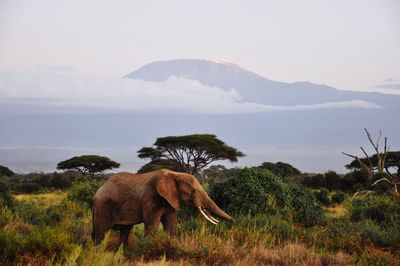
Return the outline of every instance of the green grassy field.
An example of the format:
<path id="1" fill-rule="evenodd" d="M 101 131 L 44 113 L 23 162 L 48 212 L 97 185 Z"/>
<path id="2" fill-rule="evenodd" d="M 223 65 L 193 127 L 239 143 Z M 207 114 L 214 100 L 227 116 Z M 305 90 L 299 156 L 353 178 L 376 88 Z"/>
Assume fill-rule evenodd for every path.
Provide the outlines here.
<path id="1" fill-rule="evenodd" d="M 67 192 L 50 192 L 48 193 L 16 196 L 15 211 L 1 208 L 0 240 L 2 264 L 39 265 L 353 265 L 398 265 L 400 259 L 398 238 L 394 238 L 385 231 L 368 221 L 355 223 L 349 221 L 346 204 L 325 208 L 328 217 L 325 225 L 306 228 L 294 223 L 281 214 L 267 215 L 244 215 L 236 217 L 235 221 L 230 223 L 220 223 L 217 227 L 209 224 L 196 214 L 183 211 L 180 215 L 177 237 L 169 238 L 161 229 L 152 237 L 143 237 L 143 225 L 134 226 L 130 239 L 131 245 L 124 250 L 119 247 L 117 232 L 111 231 L 102 245 L 94 247 L 90 238 L 91 228 L 91 213 L 89 207 L 84 204 L 67 199 Z"/>

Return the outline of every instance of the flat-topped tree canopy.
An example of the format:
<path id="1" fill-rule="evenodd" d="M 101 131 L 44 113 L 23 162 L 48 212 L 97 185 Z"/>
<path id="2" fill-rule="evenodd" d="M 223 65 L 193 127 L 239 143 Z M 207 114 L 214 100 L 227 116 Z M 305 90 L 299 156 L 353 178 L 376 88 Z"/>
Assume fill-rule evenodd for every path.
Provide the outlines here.
<path id="1" fill-rule="evenodd" d="M 193 134 L 191 135 L 162 137 L 157 139 L 154 144 L 155 147 L 144 147 L 138 151 L 138 158 L 150 158 L 151 162 L 145 165 L 145 169 L 140 169 L 139 171 L 159 169 L 158 166 L 162 165 L 169 169 L 194 174 L 211 163 L 218 160 L 228 160 L 231 162 L 237 162 L 238 157 L 245 156 L 242 152 L 230 146 L 229 146 L 212 134 Z M 159 163 L 161 162 L 168 162 L 167 164 Z M 171 164 L 171 160 L 176 162 Z"/>
<path id="2" fill-rule="evenodd" d="M 95 155 L 83 155 L 81 156 L 76 156 L 69 159 L 61 162 L 57 164 L 57 169 L 64 170 L 76 170 L 80 172 L 84 175 L 88 174 L 93 177 L 95 173 L 102 172 L 109 169 L 118 168 L 120 164 L 112 160 L 107 157 Z"/>
<path id="3" fill-rule="evenodd" d="M 395 168 L 396 172 L 398 172 L 399 174 L 400 168 L 400 151 L 388 151 L 386 157 L 386 159 L 384 163 L 384 167 L 386 168 L 387 172 L 389 168 Z M 370 155 L 369 160 L 367 157 L 361 158 L 360 159 L 362 163 L 367 164 L 368 164 L 370 161 L 375 168 L 378 162 L 378 156 L 379 155 L 375 154 L 371 156 Z M 346 165 L 346 168 L 351 170 L 355 169 L 359 169 L 362 167 L 357 159 L 354 159 L 351 163 Z"/>

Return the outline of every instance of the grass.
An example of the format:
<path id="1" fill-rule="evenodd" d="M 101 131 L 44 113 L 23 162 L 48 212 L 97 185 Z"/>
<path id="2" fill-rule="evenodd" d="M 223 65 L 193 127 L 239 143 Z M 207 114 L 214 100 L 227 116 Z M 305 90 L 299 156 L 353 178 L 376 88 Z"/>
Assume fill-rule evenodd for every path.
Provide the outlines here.
<path id="1" fill-rule="evenodd" d="M 323 208 L 328 218 L 338 218 L 345 217 L 348 213 L 347 208 L 343 205 L 336 205 L 327 207 L 324 206 Z"/>
<path id="2" fill-rule="evenodd" d="M 55 190 L 56 191 L 49 191 L 44 193 L 38 194 L 19 194 L 14 196 L 17 201 L 33 203 L 41 207 L 46 208 L 50 207 L 50 206 L 59 204 L 66 196 L 68 192 Z"/>
<path id="3" fill-rule="evenodd" d="M 389 231 L 370 221 L 351 222 L 348 217 L 347 204 L 324 208 L 328 215 L 328 222 L 324 225 L 306 228 L 295 223 L 285 216 L 278 214 L 273 215 L 237 216 L 234 222 L 223 223 L 213 226 L 196 214 L 179 219 L 177 237 L 171 238 L 166 235 L 161 228 L 152 236 L 146 238 L 143 233 L 144 229 L 142 224 L 133 227 L 130 237 L 130 246 L 124 250 L 119 246 L 118 232 L 111 231 L 101 245 L 94 247 L 90 237 L 91 229 L 91 212 L 86 205 L 68 200 L 64 192 L 51 192 L 43 194 L 15 196 L 20 205 L 13 211 L 0 207 L 0 247 L 0 261 L 10 264 L 33 265 L 244 265 L 397 265 L 400 260 L 400 253 L 397 249 L 399 232 Z"/>

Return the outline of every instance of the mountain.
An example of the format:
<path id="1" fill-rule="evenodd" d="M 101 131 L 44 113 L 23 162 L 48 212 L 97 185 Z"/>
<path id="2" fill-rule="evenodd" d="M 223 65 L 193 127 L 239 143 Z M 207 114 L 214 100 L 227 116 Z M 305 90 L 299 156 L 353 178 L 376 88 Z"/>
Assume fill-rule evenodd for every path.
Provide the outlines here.
<path id="1" fill-rule="evenodd" d="M 65 94 L 46 101 L 39 99 L 30 100 L 9 98 L 9 102 L 0 100 L 0 165 L 6 165 L 16 172 L 39 171 L 54 171 L 58 162 L 77 155 L 88 154 L 97 154 L 106 156 L 121 163 L 123 170 L 135 171 L 146 162 L 137 158 L 136 151 L 145 146 L 151 145 L 157 137 L 198 133 L 210 133 L 215 134 L 229 145 L 234 146 L 246 154 L 238 163 L 227 167 L 258 165 L 265 161 L 281 161 L 291 163 L 302 171 L 319 172 L 330 170 L 345 172 L 344 165 L 349 162 L 349 158 L 341 154 L 342 151 L 362 155 L 359 146 L 370 147 L 363 129 L 368 128 L 374 137 L 380 129 L 387 138 L 391 151 L 400 150 L 400 123 L 400 96 L 374 93 L 343 91 L 327 86 L 305 82 L 288 83 L 270 80 L 232 63 L 221 61 L 183 59 L 150 63 L 125 76 L 121 79 L 117 78 L 115 85 L 108 80 L 89 82 L 85 79 L 62 79 L 58 82 L 52 78 L 47 83 L 38 78 L 29 79 L 22 91 L 45 87 L 45 91 L 53 92 L 54 87 L 65 86 Z M 201 113 L 157 111 L 118 112 L 101 108 L 101 112 L 92 111 L 97 105 L 82 105 L 73 98 L 67 98 L 75 90 L 78 100 L 83 100 L 80 92 L 92 86 L 87 100 L 92 104 L 104 98 L 96 98 L 99 91 L 106 92 L 122 87 L 121 91 L 153 89 L 157 84 L 136 88 L 132 84 L 140 84 L 142 80 L 162 83 L 171 76 L 195 80 L 202 84 L 218 87 L 224 90 L 235 89 L 242 97 L 242 102 L 284 106 L 305 105 L 360 100 L 380 106 L 382 108 L 310 108 L 297 111 L 282 111 L 247 113 Z M 73 103 L 72 105 L 59 105 L 64 96 Z M 111 105 L 119 106 L 108 96 L 114 94 L 105 94 Z M 148 98 L 138 98 L 151 101 L 155 91 L 150 91 Z M 161 87 L 156 92 L 162 92 L 173 87 Z M 12 76 L 11 81 L 22 80 L 20 76 Z M 179 98 L 179 94 L 175 92 L 172 97 Z M 135 98 L 126 98 L 128 104 Z M 183 87 L 176 91 L 182 92 L 187 87 Z M 201 89 L 208 89 L 203 86 L 197 86 Z M 190 85 L 194 82 L 183 82 Z M 204 101 L 204 97 L 198 101 Z"/>
<path id="2" fill-rule="evenodd" d="M 358 100 L 362 100 L 375 103 L 384 107 L 389 108 L 398 106 L 400 102 L 400 96 L 385 95 L 380 93 L 360 92 L 338 90 L 332 87 L 308 82 L 301 82 L 289 83 L 274 81 L 242 68 L 236 64 L 224 61 L 203 60 L 197 59 L 180 59 L 176 60 L 160 61 L 147 64 L 132 72 L 124 76 L 125 78 L 159 82 L 167 80 L 170 76 L 174 76 L 189 79 L 196 80 L 205 85 L 218 87 L 227 90 L 234 88 L 242 95 L 244 101 L 260 103 L 272 105 L 294 105 L 315 104 L 327 102 L 332 102 Z"/>

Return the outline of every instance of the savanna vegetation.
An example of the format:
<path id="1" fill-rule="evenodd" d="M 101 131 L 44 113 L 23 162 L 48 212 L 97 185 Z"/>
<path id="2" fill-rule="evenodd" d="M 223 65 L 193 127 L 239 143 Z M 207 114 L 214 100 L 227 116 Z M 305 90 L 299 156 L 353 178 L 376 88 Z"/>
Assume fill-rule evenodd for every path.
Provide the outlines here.
<path id="1" fill-rule="evenodd" d="M 99 246 L 94 246 L 91 237 L 92 218 L 91 213 L 92 196 L 108 175 L 101 174 L 93 175 L 70 171 L 58 173 L 3 176 L 0 181 L 0 265 L 214 265 L 398 265 L 400 260 L 400 197 L 389 182 L 375 182 L 383 177 L 375 175 L 369 176 L 357 168 L 344 175 L 330 171 L 322 174 L 312 174 L 302 173 L 290 164 L 266 162 L 256 167 L 228 169 L 221 165 L 213 165 L 198 172 L 197 176 L 208 193 L 219 206 L 234 217 L 234 221 L 222 222 L 215 226 L 207 222 L 194 209 L 182 208 L 178 214 L 179 220 L 176 238 L 169 237 L 161 228 L 152 236 L 144 237 L 142 225 L 135 226 L 130 235 L 131 245 L 123 248 L 119 244 L 117 231 L 111 231 Z M 393 156 L 386 156 L 394 166 Z M 396 180 L 397 175 L 393 172 L 391 180 Z M 23 188 L 29 186 L 39 186 L 34 189 Z M 369 193 L 355 194 L 368 189 Z"/>

